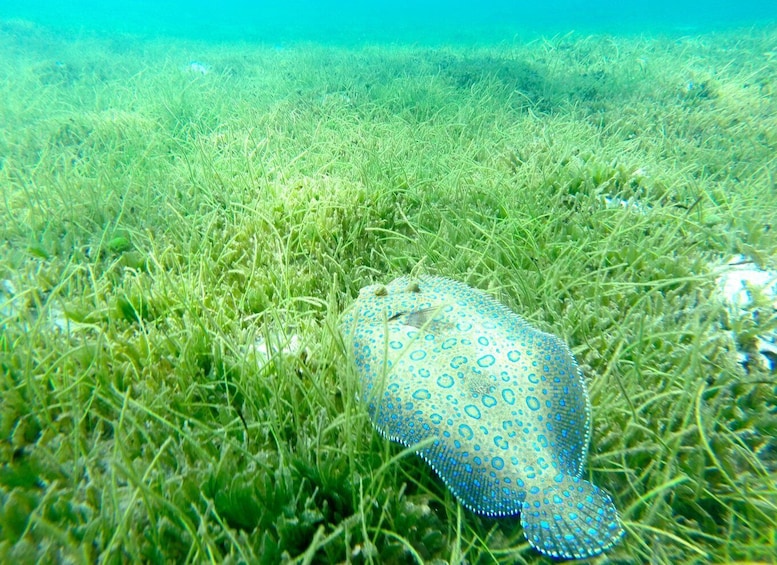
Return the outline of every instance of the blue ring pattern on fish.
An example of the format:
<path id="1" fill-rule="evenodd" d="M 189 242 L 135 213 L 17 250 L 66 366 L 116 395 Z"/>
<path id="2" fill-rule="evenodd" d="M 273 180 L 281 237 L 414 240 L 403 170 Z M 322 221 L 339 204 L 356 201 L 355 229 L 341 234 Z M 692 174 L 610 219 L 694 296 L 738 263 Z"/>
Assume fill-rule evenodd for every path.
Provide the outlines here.
<path id="1" fill-rule="evenodd" d="M 450 279 L 424 276 L 415 279 L 399 277 L 387 285 L 365 286 L 341 322 L 342 333 L 360 379 L 360 396 L 376 429 L 391 440 L 410 447 L 430 439 L 417 451 L 465 507 L 488 516 L 507 516 L 519 513 L 526 538 L 537 551 L 558 558 L 585 558 L 598 555 L 619 541 L 624 532 L 610 494 L 581 478 L 591 432 L 590 406 L 583 376 L 569 348 L 556 336 L 541 332 L 487 294 Z"/>

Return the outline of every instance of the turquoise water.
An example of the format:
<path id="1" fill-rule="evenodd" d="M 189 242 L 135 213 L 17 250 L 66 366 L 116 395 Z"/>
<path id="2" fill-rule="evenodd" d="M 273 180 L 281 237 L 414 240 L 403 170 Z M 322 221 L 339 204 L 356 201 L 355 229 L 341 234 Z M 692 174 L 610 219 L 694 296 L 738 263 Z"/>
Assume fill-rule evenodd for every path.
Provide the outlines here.
<path id="1" fill-rule="evenodd" d="M 0 19 L 21 19 L 58 28 L 92 32 L 181 37 L 209 40 L 241 40 L 273 43 L 310 41 L 333 44 L 396 42 L 421 44 L 500 41 L 522 36 L 557 34 L 571 31 L 593 33 L 702 33 L 712 29 L 767 24 L 777 21 L 777 3 L 773 0 L 679 0 L 643 0 L 628 2 L 613 0 L 553 0 L 546 2 L 497 0 L 475 1 L 408 0 L 342 1 L 292 0 L 281 2 L 233 0 L 226 2 L 204 1 L 164 2 L 141 0 L 128 2 L 89 0 L 39 0 L 5 1 L 0 4 Z"/>

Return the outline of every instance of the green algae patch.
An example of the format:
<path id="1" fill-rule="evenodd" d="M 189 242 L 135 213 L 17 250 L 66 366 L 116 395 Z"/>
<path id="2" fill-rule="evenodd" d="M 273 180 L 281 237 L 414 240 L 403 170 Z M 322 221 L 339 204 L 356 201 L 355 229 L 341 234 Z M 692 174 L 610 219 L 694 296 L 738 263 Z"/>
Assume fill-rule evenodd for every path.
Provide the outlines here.
<path id="1" fill-rule="evenodd" d="M 133 248 L 129 238 L 122 236 L 118 236 L 111 239 L 106 243 L 106 249 L 112 253 L 119 254 L 128 251 Z"/>

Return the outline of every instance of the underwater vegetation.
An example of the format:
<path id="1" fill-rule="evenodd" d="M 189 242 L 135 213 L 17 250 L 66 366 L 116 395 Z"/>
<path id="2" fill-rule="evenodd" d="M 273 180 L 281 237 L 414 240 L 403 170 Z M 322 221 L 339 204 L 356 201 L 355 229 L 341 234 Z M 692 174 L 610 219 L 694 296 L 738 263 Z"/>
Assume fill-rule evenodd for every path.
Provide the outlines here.
<path id="1" fill-rule="evenodd" d="M 375 433 L 339 328 L 342 315 L 364 287 L 409 274 L 446 277 L 488 294 L 539 331 L 556 334 L 575 357 L 591 400 L 590 444 L 581 478 L 610 494 L 625 534 L 597 560 L 624 563 L 773 562 L 777 530 L 777 389 L 773 365 L 752 361 L 762 338 L 774 335 L 777 317 L 769 290 L 744 281 L 750 301 L 733 309 L 721 295 L 720 272 L 739 253 L 762 273 L 776 271 L 777 31 L 769 28 L 687 37 L 558 37 L 526 44 L 473 47 L 327 47 L 303 45 L 273 48 L 54 36 L 43 29 L 4 22 L 0 45 L 0 90 L 0 562 L 449 563 L 551 563 L 528 543 L 519 517 L 488 517 L 467 509 L 410 446 L 406 448 Z"/>

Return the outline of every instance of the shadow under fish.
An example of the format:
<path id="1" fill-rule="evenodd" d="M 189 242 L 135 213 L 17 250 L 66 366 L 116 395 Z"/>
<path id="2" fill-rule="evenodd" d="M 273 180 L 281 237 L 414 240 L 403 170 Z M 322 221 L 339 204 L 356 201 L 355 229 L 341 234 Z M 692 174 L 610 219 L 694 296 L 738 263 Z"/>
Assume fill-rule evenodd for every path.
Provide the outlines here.
<path id="1" fill-rule="evenodd" d="M 424 276 L 417 279 L 399 277 L 387 285 L 373 285 L 363 288 L 341 322 L 342 333 L 360 379 L 360 400 L 365 404 L 375 428 L 386 437 L 409 447 L 421 444 L 416 452 L 433 468 L 459 501 L 472 511 L 492 517 L 519 514 L 526 538 L 541 553 L 558 558 L 585 558 L 598 555 L 619 541 L 624 532 L 610 494 L 581 478 L 591 432 L 590 406 L 583 376 L 568 347 L 556 336 L 541 332 L 487 294 L 450 279 Z"/>

